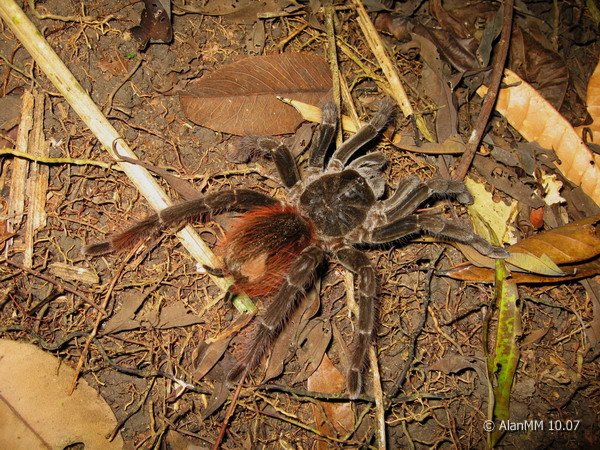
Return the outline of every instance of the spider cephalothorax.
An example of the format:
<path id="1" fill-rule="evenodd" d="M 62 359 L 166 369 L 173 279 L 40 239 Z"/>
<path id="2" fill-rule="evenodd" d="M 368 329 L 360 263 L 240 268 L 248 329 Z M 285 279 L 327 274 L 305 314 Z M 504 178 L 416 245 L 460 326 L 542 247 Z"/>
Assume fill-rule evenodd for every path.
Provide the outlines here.
<path id="1" fill-rule="evenodd" d="M 86 253 L 96 255 L 125 248 L 162 227 L 173 226 L 187 220 L 231 211 L 241 213 L 218 247 L 223 260 L 223 267 L 215 271 L 234 278 L 233 292 L 245 291 L 251 296 L 272 298 L 265 311 L 259 317 L 254 336 L 238 366 L 229 375 L 233 380 L 244 370 L 254 369 L 279 334 L 304 293 L 312 284 L 318 268 L 328 255 L 356 275 L 356 295 L 359 306 L 358 321 L 355 331 L 354 348 L 347 374 L 348 391 L 354 397 L 361 391 L 361 375 L 376 322 L 377 285 L 375 268 L 365 253 L 353 246 L 357 244 L 383 244 L 424 233 L 470 245 L 485 255 L 500 258 L 508 256 L 504 249 L 493 246 L 466 228 L 450 223 L 435 215 L 414 213 L 419 205 L 434 196 L 455 197 L 460 203 L 467 204 L 473 200 L 462 182 L 438 179 L 421 182 L 417 177 L 407 177 L 400 181 L 393 195 L 381 201 L 386 183 L 380 173 L 386 161 L 382 153 L 372 152 L 352 160 L 357 150 L 377 136 L 393 115 L 393 106 L 387 101 L 370 122 L 334 151 L 326 165 L 326 154 L 336 130 L 337 109 L 331 103 L 324 107 L 323 118 L 311 145 L 306 178 L 301 180 L 296 164 L 288 148 L 268 138 L 257 139 L 254 144 L 272 157 L 284 185 L 289 191 L 289 201 L 281 201 L 264 194 L 245 189 L 234 189 L 206 194 L 162 210 L 107 241 L 86 247 Z"/>

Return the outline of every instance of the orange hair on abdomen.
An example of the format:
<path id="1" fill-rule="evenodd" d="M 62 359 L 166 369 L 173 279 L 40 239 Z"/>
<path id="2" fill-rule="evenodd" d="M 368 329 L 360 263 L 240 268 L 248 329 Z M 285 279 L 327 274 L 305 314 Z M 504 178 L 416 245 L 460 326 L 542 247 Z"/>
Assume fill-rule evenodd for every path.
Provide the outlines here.
<path id="1" fill-rule="evenodd" d="M 298 210 L 291 205 L 278 205 L 260 207 L 245 213 L 236 220 L 219 246 L 224 257 L 225 269 L 236 279 L 232 289 L 233 293 L 242 291 L 253 297 L 265 297 L 274 294 L 281 286 L 285 276 L 300 253 L 315 241 L 315 233 L 312 223 L 300 215 Z"/>

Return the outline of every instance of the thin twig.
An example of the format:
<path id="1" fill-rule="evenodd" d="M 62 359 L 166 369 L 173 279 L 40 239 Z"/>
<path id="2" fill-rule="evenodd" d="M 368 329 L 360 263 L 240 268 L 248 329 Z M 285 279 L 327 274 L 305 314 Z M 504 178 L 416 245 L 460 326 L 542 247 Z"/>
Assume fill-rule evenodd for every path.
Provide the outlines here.
<path id="1" fill-rule="evenodd" d="M 221 426 L 219 434 L 213 446 L 213 450 L 218 450 L 220 447 L 225 435 L 229 422 L 235 411 L 238 401 L 243 384 L 247 376 L 249 370 L 249 366 L 247 366 L 242 375 L 239 381 L 235 392 L 231 400 L 231 402 L 226 412 L 225 417 Z"/>
<path id="2" fill-rule="evenodd" d="M 102 26 L 106 24 L 111 20 L 115 19 L 115 16 L 111 15 L 102 20 L 98 20 L 93 17 L 85 15 L 84 5 L 82 2 L 82 15 L 68 16 L 64 16 L 52 14 L 42 14 L 37 11 L 35 7 L 35 0 L 28 0 L 28 5 L 33 14 L 36 18 L 41 20 L 45 19 L 49 19 L 54 20 L 65 22 L 76 22 L 89 25 L 98 25 Z"/>
<path id="3" fill-rule="evenodd" d="M 126 76 L 113 90 L 108 97 L 105 105 L 102 112 L 107 115 L 111 112 L 113 100 L 115 96 L 122 87 L 135 73 L 141 66 L 142 62 L 144 61 L 144 57 L 140 57 L 138 61 Z"/>
<path id="4" fill-rule="evenodd" d="M 339 402 L 362 401 L 370 403 L 374 403 L 375 401 L 372 397 L 362 394 L 355 398 L 351 398 L 345 393 L 327 393 L 294 388 L 287 386 L 271 384 L 262 385 L 256 386 L 256 390 L 271 392 L 283 392 L 291 395 L 297 398 L 301 398 L 301 397 L 320 400 L 326 400 L 332 402 Z"/>
<path id="5" fill-rule="evenodd" d="M 503 5 L 504 9 L 502 30 L 500 39 L 495 56 L 492 68 L 492 75 L 488 87 L 488 91 L 483 102 L 480 112 L 470 137 L 466 145 L 465 151 L 453 175 L 453 179 L 458 180 L 463 180 L 467 173 L 481 141 L 497 98 L 500 85 L 503 76 L 505 63 L 508 53 L 512 26 L 513 6 L 513 0 L 504 0 Z"/>

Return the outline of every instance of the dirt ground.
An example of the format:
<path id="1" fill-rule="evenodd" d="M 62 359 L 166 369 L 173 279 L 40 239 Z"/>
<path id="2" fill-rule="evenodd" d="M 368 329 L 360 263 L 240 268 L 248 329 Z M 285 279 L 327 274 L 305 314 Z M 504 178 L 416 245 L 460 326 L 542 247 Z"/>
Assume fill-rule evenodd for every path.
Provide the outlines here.
<path id="1" fill-rule="evenodd" d="M 83 359 L 81 376 L 99 391 L 114 412 L 127 448 L 211 448 L 225 420 L 232 396 L 222 381 L 249 329 L 236 326 L 240 315 L 212 280 L 202 273 L 172 232 L 133 252 L 88 259 L 82 255 L 83 245 L 101 240 L 152 211 L 125 175 L 114 166 L 48 164 L 47 223 L 35 236 L 32 273 L 4 261 L 21 261 L 24 244 L 20 227 L 0 266 L 0 337 L 38 344 L 74 368 Z M 327 36 L 311 20 L 324 21 L 319 12 L 310 19 L 302 14 L 263 19 L 265 34 L 258 49 L 254 23 L 233 23 L 222 16 L 185 13 L 174 5 L 172 44 L 151 44 L 141 53 L 127 30 L 139 24 L 143 2 L 112 0 L 48 0 L 35 2 L 38 12 L 72 17 L 59 20 L 35 18 L 26 5 L 27 13 L 86 90 L 141 159 L 191 182 L 199 193 L 243 186 L 281 198 L 285 195 L 270 160 L 234 163 L 230 155 L 241 139 L 195 125 L 182 114 L 178 95 L 189 81 L 250 54 L 304 51 L 323 53 Z M 380 287 L 376 353 L 384 395 L 400 385 L 385 414 L 388 448 L 485 448 L 484 426 L 489 401 L 483 338 L 485 317 L 495 300 L 491 284 L 455 281 L 438 273 L 464 261 L 463 254 L 448 244 L 416 242 L 367 250 L 378 271 Z M 271 360 L 272 379 L 261 384 L 265 364 L 249 377 L 227 426 L 222 448 L 376 448 L 378 427 L 371 375 L 367 375 L 365 394 L 351 403 L 341 387 L 338 400 L 322 399 L 311 387 L 321 379 L 333 383 L 345 371 L 353 326 L 347 303 L 348 278 L 343 268 L 332 262 L 322 269 L 320 290 L 309 295 L 303 329 L 283 343 L 291 349 L 278 353 L 279 372 Z M 600 403 L 598 358 L 589 358 L 586 330 L 600 320 L 592 298 L 600 292 L 594 280 L 519 286 L 522 321 L 521 357 L 511 395 L 511 421 L 546 420 L 546 431 L 508 432 L 499 446 L 523 448 L 596 448 L 600 443 L 599 415 Z M 110 157 L 44 75 L 5 25 L 1 27 L 0 44 L 3 122 L 19 112 L 22 93 L 33 90 L 45 95 L 43 131 L 52 156 L 111 162 Z M 441 161 L 454 168 L 458 157 L 432 156 L 402 151 L 385 142 L 379 145 L 390 161 L 385 175 L 390 186 L 409 173 L 427 179 L 438 173 Z M 369 117 L 373 110 L 366 106 L 383 97 L 377 87 L 342 55 L 340 72 L 347 78 L 361 117 Z M 599 49 L 597 36 L 565 58 L 582 86 L 594 67 Z M 398 64 L 415 109 L 423 111 L 431 104 L 414 89 L 421 73 L 420 61 L 400 58 Z M 335 2 L 343 36 L 372 62 L 347 2 Z M 229 343 L 223 359 L 201 378 L 196 376 L 207 363 L 205 349 L 213 341 Z M 0 158 L 0 190 L 2 207 L 6 207 L 15 158 Z M 203 239 L 213 247 L 228 223 L 227 219 L 196 226 Z M 460 129 L 465 139 L 480 105 L 476 99 L 459 107 Z M 61 283 L 72 284 L 78 292 L 104 306 L 109 315 L 93 333 L 99 313 L 78 296 L 60 289 Z M 92 280 L 68 281 L 51 268 L 56 263 L 89 271 Z M 585 213 L 570 204 L 546 208 L 558 221 L 579 219 Z M 335 375 L 314 374 L 314 355 L 326 353 Z M 549 421 L 581 421 L 576 431 L 551 432 L 547 428 Z M 522 212 L 515 226 L 521 239 L 535 232 Z M 109 319 L 131 304 L 136 305 L 120 323 Z M 410 121 L 397 119 L 396 133 L 411 132 Z M 160 177 L 156 177 L 174 199 L 182 198 Z M 167 317 L 167 310 L 184 304 L 183 312 Z M 461 222 L 469 221 L 464 208 L 455 206 Z M 509 197 L 489 186 L 499 199 Z M 123 324 L 135 315 L 138 322 Z M 178 380 L 191 386 L 184 390 Z"/>

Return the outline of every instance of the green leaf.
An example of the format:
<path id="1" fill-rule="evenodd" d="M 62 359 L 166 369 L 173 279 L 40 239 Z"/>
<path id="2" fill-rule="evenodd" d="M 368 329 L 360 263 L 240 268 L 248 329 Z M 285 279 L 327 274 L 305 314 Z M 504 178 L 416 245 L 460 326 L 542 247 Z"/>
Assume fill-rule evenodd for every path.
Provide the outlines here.
<path id="1" fill-rule="evenodd" d="M 543 254 L 539 257 L 529 253 L 511 252 L 509 257 L 505 261 L 509 264 L 516 267 L 516 270 L 524 270 L 527 272 L 550 276 L 565 276 L 566 274 L 545 254 Z"/>
<path id="2" fill-rule="evenodd" d="M 496 264 L 496 278 L 495 282 L 496 304 L 498 311 L 498 320 L 495 339 L 494 348 L 488 359 L 488 368 L 490 380 L 494 380 L 493 385 L 494 404 L 492 416 L 488 418 L 496 422 L 509 419 L 509 413 L 510 395 L 515 373 L 517 368 L 520 356 L 519 340 L 521 335 L 521 317 L 519 305 L 517 286 L 514 282 L 509 281 L 510 274 L 506 268 L 504 261 L 498 260 Z M 488 442 L 493 448 L 504 433 L 496 426 L 495 430 L 488 435 Z"/>

